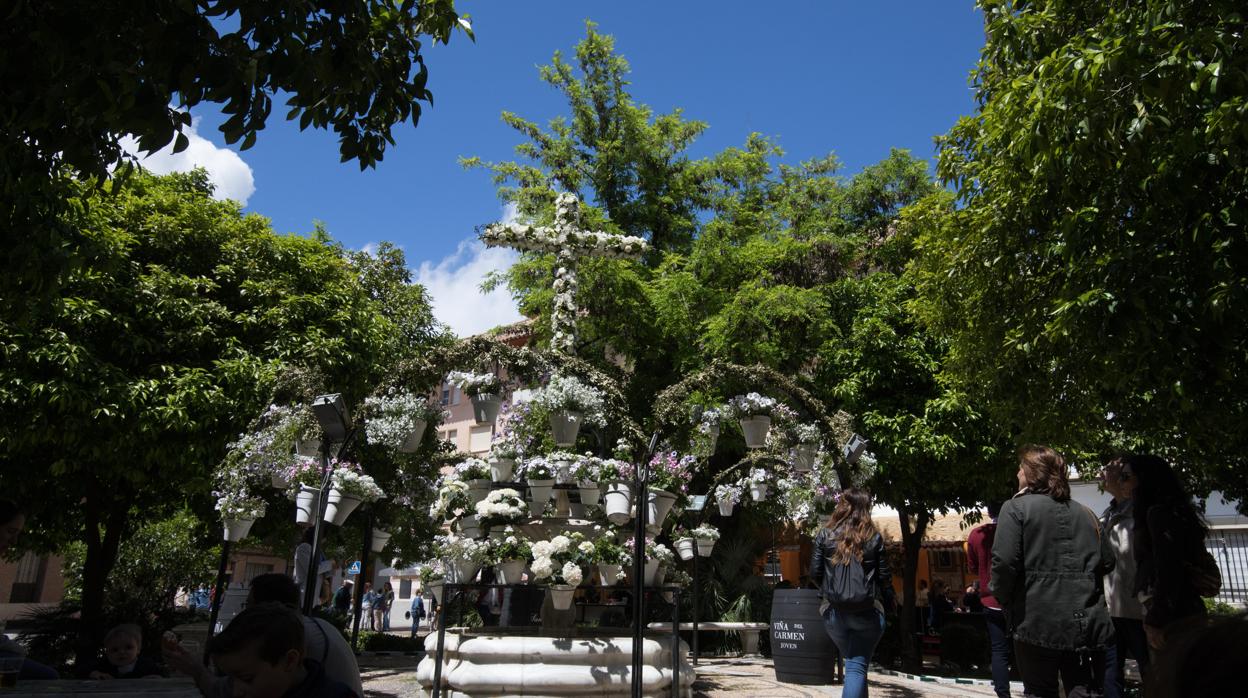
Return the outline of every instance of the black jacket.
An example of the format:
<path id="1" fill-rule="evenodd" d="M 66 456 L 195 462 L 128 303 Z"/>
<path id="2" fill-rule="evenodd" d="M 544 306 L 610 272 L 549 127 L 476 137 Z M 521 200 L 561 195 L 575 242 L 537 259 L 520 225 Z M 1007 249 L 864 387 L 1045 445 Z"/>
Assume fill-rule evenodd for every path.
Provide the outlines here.
<path id="1" fill-rule="evenodd" d="M 1134 532 L 1134 553 L 1137 564 L 1134 592 L 1146 598 L 1144 623 L 1163 628 L 1179 619 L 1206 613 L 1203 601 L 1193 586 L 1186 564 L 1205 554 L 1203 527 L 1184 513 L 1181 506 L 1172 502 L 1161 502 L 1149 508 L 1146 514 L 1146 531 L 1137 526 Z"/>
<path id="2" fill-rule="evenodd" d="M 1104 597 L 1103 576 L 1114 568 L 1115 559 L 1106 538 L 1100 535 L 1100 523 L 1090 510 L 1074 501 L 1057 501 L 1046 494 L 1035 494 L 1025 491 L 1005 503 L 1000 514 L 992 551 L 991 591 L 1007 613 L 1016 640 L 1045 648 L 1063 650 L 1093 650 L 1107 647 L 1113 638 L 1112 625 Z"/>
<path id="3" fill-rule="evenodd" d="M 873 607 L 875 598 L 881 598 L 885 610 L 893 608 L 895 595 L 892 585 L 890 567 L 884 551 L 883 539 L 878 533 L 864 546 L 862 562 L 863 578 L 860 582 L 842 574 L 847 565 L 831 562 L 839 532 L 824 527 L 816 537 L 814 543 L 809 575 L 812 581 L 818 585 L 825 599 L 835 596 L 831 583 L 836 579 L 847 580 L 864 585 L 861 589 L 840 589 L 840 595 L 848 595 L 867 599 L 862 603 L 851 606 L 836 606 L 841 610 L 859 610 Z"/>

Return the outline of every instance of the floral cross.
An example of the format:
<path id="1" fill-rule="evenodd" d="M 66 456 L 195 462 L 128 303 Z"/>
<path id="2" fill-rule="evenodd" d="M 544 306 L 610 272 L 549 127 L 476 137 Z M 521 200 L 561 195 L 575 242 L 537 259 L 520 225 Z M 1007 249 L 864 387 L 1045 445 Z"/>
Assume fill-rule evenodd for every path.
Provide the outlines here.
<path id="1" fill-rule="evenodd" d="M 555 294 L 552 318 L 552 350 L 569 354 L 573 352 L 577 308 L 575 302 L 577 283 L 575 264 L 578 257 L 601 257 L 627 259 L 639 259 L 648 247 L 643 238 L 582 230 L 579 226 L 579 201 L 575 195 L 567 192 L 557 195 L 554 227 L 509 223 L 498 223 L 487 226 L 480 237 L 488 247 L 509 247 L 521 250 L 557 254 L 554 287 Z"/>

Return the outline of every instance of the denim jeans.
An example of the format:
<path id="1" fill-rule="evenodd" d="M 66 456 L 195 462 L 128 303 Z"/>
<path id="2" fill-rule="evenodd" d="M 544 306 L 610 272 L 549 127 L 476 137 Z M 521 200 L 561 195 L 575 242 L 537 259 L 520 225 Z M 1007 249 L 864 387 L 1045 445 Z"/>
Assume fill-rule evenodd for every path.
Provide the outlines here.
<path id="1" fill-rule="evenodd" d="M 985 608 L 984 615 L 991 653 L 991 668 L 994 690 L 999 698 L 1010 698 L 1009 671 L 1010 640 L 1008 635 L 1006 619 L 1003 610 L 997 609 Z"/>
<path id="2" fill-rule="evenodd" d="M 867 695 L 866 671 L 873 652 L 883 633 L 885 622 L 884 615 L 874 608 L 856 611 L 838 611 L 830 607 L 824 614 L 826 631 L 844 659 L 845 665 L 844 687 L 841 694 L 843 698 L 861 698 Z"/>
<path id="3" fill-rule="evenodd" d="M 1106 698 L 1122 698 L 1125 686 L 1124 664 L 1128 655 L 1137 660 L 1142 677 L 1146 676 L 1149 669 L 1150 661 L 1149 650 L 1142 620 L 1117 617 L 1112 617 L 1115 630 L 1116 642 L 1111 644 L 1106 652 L 1105 681 L 1104 691 Z"/>

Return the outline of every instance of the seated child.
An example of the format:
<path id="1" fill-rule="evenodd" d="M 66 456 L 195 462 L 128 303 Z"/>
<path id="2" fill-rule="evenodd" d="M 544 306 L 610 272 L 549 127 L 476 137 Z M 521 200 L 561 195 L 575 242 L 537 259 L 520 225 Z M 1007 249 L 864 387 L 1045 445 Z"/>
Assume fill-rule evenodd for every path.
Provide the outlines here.
<path id="1" fill-rule="evenodd" d="M 340 682 L 326 676 L 320 663 L 304 658 L 304 623 L 296 611 L 280 603 L 261 603 L 249 606 L 235 617 L 221 634 L 215 636 L 208 642 L 208 651 L 217 669 L 226 676 L 223 695 L 245 695 L 251 698 L 358 698 L 353 690 Z M 201 692 L 209 693 L 201 683 Z M 167 652 L 176 650 L 167 646 Z"/>
<path id="2" fill-rule="evenodd" d="M 138 625 L 126 623 L 116 626 L 109 630 L 104 639 L 104 657 L 100 658 L 87 676 L 92 679 L 129 679 L 162 676 L 162 672 L 154 661 L 138 656 L 142 648 L 142 633 Z"/>

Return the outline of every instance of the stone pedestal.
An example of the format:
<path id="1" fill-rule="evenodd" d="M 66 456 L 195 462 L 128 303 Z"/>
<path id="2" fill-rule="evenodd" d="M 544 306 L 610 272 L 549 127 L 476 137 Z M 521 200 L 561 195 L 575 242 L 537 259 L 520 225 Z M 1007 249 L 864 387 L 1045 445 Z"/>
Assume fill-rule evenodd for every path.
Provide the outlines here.
<path id="1" fill-rule="evenodd" d="M 632 638 L 627 636 L 596 635 L 583 632 L 574 637 L 490 633 L 456 628 L 446 630 L 442 676 L 442 695 L 452 698 L 477 698 L 505 696 L 563 697 L 568 696 L 629 696 L 631 692 Z M 672 674 L 671 635 L 648 634 L 643 641 L 643 694 L 657 698 L 671 696 Z M 431 695 L 438 634 L 432 632 L 425 640 L 426 657 L 418 665 L 417 676 L 424 697 Z M 695 672 L 687 660 L 688 645 L 680 642 L 680 696 L 691 696 Z"/>

